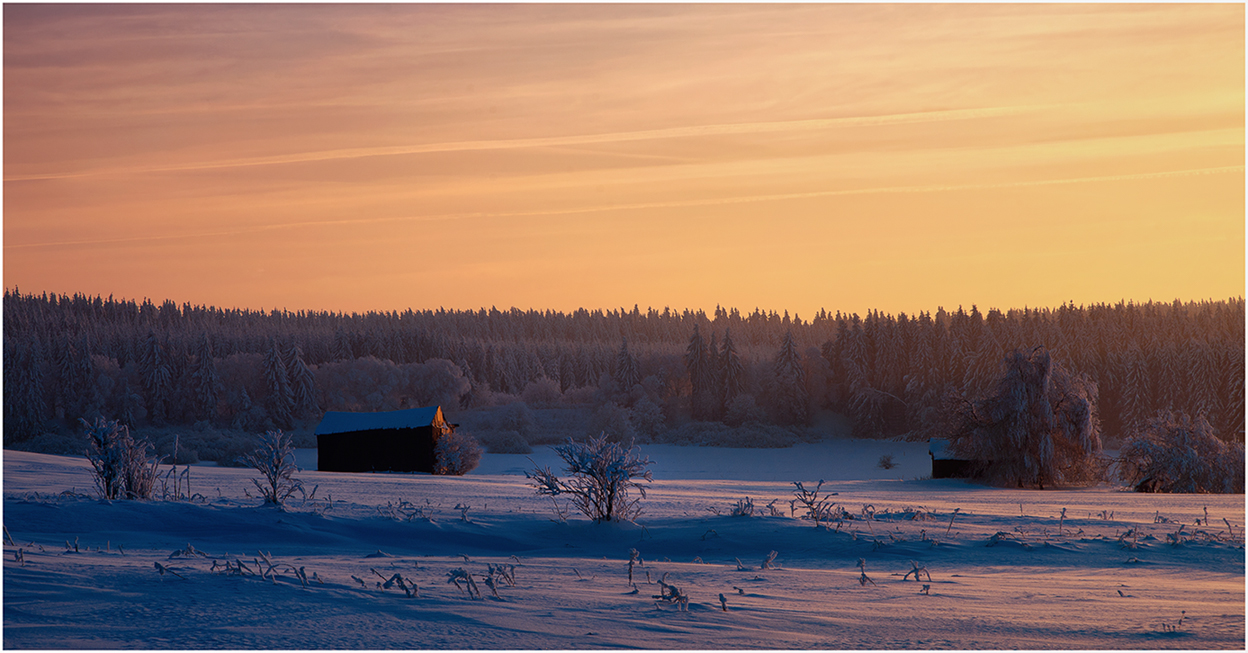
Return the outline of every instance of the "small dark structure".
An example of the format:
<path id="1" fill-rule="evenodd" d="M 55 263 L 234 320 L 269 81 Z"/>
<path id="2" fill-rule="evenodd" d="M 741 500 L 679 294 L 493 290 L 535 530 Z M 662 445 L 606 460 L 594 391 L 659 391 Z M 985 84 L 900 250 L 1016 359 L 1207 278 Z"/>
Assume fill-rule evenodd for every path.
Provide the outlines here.
<path id="1" fill-rule="evenodd" d="M 949 451 L 949 441 L 941 438 L 930 438 L 929 443 L 929 454 L 932 459 L 932 478 L 971 478 L 977 475 L 982 469 L 983 465 L 977 461 L 957 458 Z"/>
<path id="2" fill-rule="evenodd" d="M 315 432 L 318 443 L 318 471 L 355 472 L 388 471 L 433 473 L 436 459 L 435 446 L 440 438 L 453 432 L 455 426 L 446 421 L 439 406 L 373 413 L 326 412 Z"/>

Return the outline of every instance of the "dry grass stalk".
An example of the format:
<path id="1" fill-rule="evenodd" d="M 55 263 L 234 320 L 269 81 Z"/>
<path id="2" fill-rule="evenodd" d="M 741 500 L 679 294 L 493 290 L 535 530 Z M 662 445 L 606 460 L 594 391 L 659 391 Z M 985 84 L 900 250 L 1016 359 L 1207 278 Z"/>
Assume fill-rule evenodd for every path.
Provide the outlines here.
<path id="1" fill-rule="evenodd" d="M 960 512 L 960 508 L 955 508 L 951 516 L 950 522 L 947 528 L 946 536 L 948 536 L 954 522 L 958 513 Z"/>

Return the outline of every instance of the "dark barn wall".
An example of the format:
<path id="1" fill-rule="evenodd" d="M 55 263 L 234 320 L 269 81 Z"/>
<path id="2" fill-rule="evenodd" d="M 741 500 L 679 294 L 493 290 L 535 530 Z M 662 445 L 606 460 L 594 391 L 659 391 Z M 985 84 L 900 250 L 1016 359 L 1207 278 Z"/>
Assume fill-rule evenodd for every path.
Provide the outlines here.
<path id="1" fill-rule="evenodd" d="M 932 478 L 970 478 L 975 477 L 979 467 L 974 461 L 957 459 L 932 459 Z"/>
<path id="2" fill-rule="evenodd" d="M 355 472 L 388 471 L 433 473 L 435 460 L 433 426 L 403 429 L 380 429 L 318 435 L 318 471 Z"/>

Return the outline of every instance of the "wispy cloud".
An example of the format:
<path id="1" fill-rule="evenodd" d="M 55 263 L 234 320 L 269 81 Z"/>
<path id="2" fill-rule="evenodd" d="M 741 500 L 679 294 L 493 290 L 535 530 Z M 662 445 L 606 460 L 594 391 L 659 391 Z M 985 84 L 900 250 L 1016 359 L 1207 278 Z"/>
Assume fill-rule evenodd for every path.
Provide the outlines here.
<path id="1" fill-rule="evenodd" d="M 689 126 L 660 129 L 593 134 L 530 138 L 462 141 L 411 145 L 339 149 L 258 157 L 167 165 L 102 168 L 71 172 L 55 172 L 5 176 L 4 181 L 25 181 L 76 178 L 106 175 L 122 175 L 248 167 L 419 154 L 552 147 L 697 137 L 809 131 L 850 127 L 897 125 L 979 119 L 1015 115 L 1037 111 L 1045 107 L 1038 106 L 990 107 L 852 117 Z"/>
<path id="2" fill-rule="evenodd" d="M 769 202 L 839 196 L 930 193 L 1098 183 L 1224 174 L 1245 174 L 1245 165 L 1099 176 L 1027 180 L 1000 183 L 894 186 L 695 199 L 677 201 L 594 205 L 562 209 L 498 212 L 477 212 L 414 216 L 400 216 L 300 221 L 247 227 L 239 229 L 101 239 L 64 240 L 35 243 L 4 243 L 4 249 L 23 249 L 88 246 L 195 239 L 217 237 L 229 237 L 306 228 L 402 222 L 416 222 L 511 218 L 585 214 Z"/>

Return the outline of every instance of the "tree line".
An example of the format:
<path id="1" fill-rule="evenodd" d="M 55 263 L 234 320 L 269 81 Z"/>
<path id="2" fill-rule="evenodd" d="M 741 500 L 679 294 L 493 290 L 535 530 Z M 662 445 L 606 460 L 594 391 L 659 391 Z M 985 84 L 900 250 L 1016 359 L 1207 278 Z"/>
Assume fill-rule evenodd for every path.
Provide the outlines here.
<path id="1" fill-rule="evenodd" d="M 1041 346 L 1070 373 L 1094 384 L 1099 422 L 1107 435 L 1125 434 L 1163 409 L 1204 416 L 1223 440 L 1244 440 L 1244 299 L 1104 304 L 980 311 L 976 308 L 892 315 L 873 310 L 862 316 L 822 310 L 809 319 L 769 311 L 640 309 L 551 311 L 437 309 L 357 313 L 232 309 L 75 295 L 23 294 L 16 288 L 3 294 L 5 444 L 51 430 L 73 428 L 79 418 L 105 417 L 135 426 L 203 423 L 252 431 L 314 424 L 325 410 L 386 410 L 438 403 L 458 411 L 516 401 L 610 403 L 657 428 L 693 420 L 801 426 L 825 409 L 848 415 L 858 435 L 869 437 L 933 433 L 951 396 L 980 397 L 993 386 L 1010 351 Z"/>

